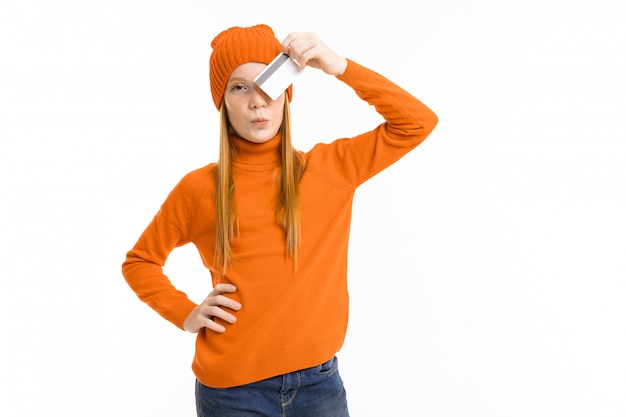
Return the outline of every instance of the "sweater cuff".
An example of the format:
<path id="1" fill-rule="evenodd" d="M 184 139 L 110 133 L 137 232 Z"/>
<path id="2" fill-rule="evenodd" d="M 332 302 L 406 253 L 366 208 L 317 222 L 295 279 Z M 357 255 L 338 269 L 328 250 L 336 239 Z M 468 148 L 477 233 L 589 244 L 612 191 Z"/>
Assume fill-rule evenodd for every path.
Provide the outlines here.
<path id="1" fill-rule="evenodd" d="M 354 80 L 354 79 L 362 77 L 364 72 L 367 73 L 368 71 L 366 68 L 347 58 L 346 58 L 348 63 L 347 67 L 342 75 L 336 76 L 336 78 L 344 82 L 348 82 L 350 80 Z"/>
<path id="2" fill-rule="evenodd" d="M 171 311 L 167 318 L 171 322 L 182 330 L 184 330 L 184 322 L 189 315 L 193 309 L 197 307 L 197 304 L 190 300 L 185 300 L 178 303 Z"/>

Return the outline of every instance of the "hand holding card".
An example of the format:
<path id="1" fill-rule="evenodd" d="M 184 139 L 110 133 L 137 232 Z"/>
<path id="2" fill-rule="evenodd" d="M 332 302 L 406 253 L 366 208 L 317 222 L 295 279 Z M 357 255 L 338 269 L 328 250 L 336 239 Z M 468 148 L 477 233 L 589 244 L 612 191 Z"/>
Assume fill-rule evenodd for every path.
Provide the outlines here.
<path id="1" fill-rule="evenodd" d="M 286 54 L 280 53 L 260 74 L 255 77 L 254 81 L 272 100 L 276 100 L 295 80 L 301 74 L 303 70 L 297 63 Z"/>

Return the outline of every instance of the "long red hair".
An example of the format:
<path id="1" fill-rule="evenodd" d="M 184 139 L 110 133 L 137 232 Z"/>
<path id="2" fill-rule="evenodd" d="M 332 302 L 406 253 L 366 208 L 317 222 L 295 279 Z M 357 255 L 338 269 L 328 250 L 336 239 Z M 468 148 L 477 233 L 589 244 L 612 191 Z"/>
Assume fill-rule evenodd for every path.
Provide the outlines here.
<path id="1" fill-rule="evenodd" d="M 276 208 L 275 209 L 277 222 L 281 225 L 285 233 L 285 256 L 294 262 L 294 268 L 297 264 L 297 251 L 300 238 L 300 196 L 299 183 L 305 168 L 305 161 L 302 153 L 293 148 L 292 143 L 291 121 L 289 101 L 285 93 L 285 103 L 283 111 L 283 121 L 279 130 L 281 135 L 280 164 L 280 177 Z M 232 172 L 233 148 L 231 139 L 234 131 L 228 119 L 227 110 L 223 102 L 220 108 L 220 140 L 219 155 L 215 175 L 216 221 L 216 239 L 214 264 L 225 272 L 227 266 L 235 261 L 235 255 L 232 249 L 232 239 L 239 233 Z"/>

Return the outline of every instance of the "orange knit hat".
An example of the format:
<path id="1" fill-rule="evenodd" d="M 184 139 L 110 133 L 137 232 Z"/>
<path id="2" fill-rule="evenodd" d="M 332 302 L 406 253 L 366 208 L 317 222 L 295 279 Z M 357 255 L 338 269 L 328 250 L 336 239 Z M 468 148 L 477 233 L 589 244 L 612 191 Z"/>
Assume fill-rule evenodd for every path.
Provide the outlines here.
<path id="1" fill-rule="evenodd" d="M 209 68 L 209 74 L 212 97 L 217 109 L 219 110 L 228 78 L 236 67 L 247 62 L 256 62 L 268 64 L 282 51 L 282 46 L 269 26 L 262 24 L 244 28 L 235 26 L 223 31 L 213 39 L 211 45 L 213 49 L 210 59 Z M 292 85 L 287 88 L 288 97 L 291 102 L 292 90 Z"/>

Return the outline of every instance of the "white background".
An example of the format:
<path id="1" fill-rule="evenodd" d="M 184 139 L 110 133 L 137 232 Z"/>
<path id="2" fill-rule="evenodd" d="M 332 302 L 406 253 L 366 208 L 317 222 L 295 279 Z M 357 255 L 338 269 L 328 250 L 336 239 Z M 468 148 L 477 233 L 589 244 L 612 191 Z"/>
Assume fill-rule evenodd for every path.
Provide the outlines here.
<path id="1" fill-rule="evenodd" d="M 622 0 L 440 1 L 258 1 L 68 0 L 46 1 L 2 0 L 0 11 L 0 278 L 0 314 L 3 349 L 0 358 L 0 416 L 195 416 L 191 363 L 195 336 L 177 330 L 136 298 L 120 274 L 121 262 L 172 187 L 185 173 L 217 159 L 218 114 L 211 101 L 207 71 L 211 39 L 231 25 L 270 24 L 281 40 L 291 31 L 316 31 L 334 50 L 387 76 L 424 101 L 440 117 L 440 124 L 422 146 L 360 188 L 355 200 L 349 276 L 352 310 L 346 342 L 339 356 L 353 416 L 597 416 L 626 416 L 626 220 L 626 63 L 626 7 Z M 341 82 L 310 69 L 295 84 L 293 107 L 297 147 L 306 151 L 315 143 L 370 130 L 381 120 Z M 176 250 L 166 268 L 172 281 L 199 302 L 211 287 L 193 247 Z"/>

